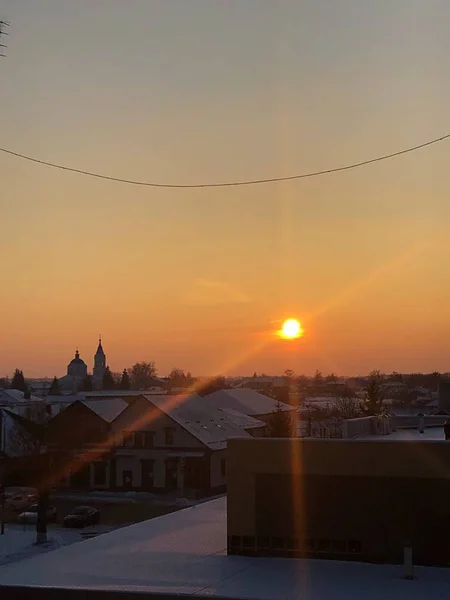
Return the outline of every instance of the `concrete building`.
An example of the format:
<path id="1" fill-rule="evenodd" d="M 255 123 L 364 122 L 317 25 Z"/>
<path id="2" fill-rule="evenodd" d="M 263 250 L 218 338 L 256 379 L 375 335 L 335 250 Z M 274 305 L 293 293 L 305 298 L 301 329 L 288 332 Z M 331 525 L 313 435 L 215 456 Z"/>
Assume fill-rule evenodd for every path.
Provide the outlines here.
<path id="1" fill-rule="evenodd" d="M 247 439 L 230 441 L 228 449 L 228 552 L 232 554 L 326 558 L 396 564 L 403 563 L 405 547 L 411 547 L 415 564 L 448 566 L 450 562 L 450 527 L 447 522 L 450 487 L 450 444 L 443 441 L 407 441 L 382 436 L 376 439 L 351 440 Z M 416 440 L 420 434 L 414 430 Z"/>
<path id="2" fill-rule="evenodd" d="M 443 411 L 450 415 L 450 378 L 446 377 L 442 377 L 439 382 L 438 397 L 438 407 L 440 411 Z"/>

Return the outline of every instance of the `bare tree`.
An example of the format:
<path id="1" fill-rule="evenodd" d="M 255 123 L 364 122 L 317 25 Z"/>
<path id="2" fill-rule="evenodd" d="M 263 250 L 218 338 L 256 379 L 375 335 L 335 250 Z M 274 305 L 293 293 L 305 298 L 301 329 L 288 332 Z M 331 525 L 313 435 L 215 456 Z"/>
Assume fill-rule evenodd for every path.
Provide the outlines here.
<path id="1" fill-rule="evenodd" d="M 135 364 L 132 368 L 128 370 L 131 380 L 132 388 L 136 390 L 143 390 L 147 389 L 152 386 L 153 381 L 157 374 L 157 373 L 154 361 L 147 362 L 143 361 Z"/>
<path id="2" fill-rule="evenodd" d="M 349 396 L 344 396 L 342 397 L 337 397 L 333 398 L 331 404 L 331 408 L 334 414 L 339 418 L 343 419 L 343 420 L 356 418 L 361 416 L 361 411 L 360 402 L 356 398 Z"/>
<path id="3" fill-rule="evenodd" d="M 14 415 L 21 417 L 35 424 L 41 425 L 45 423 L 47 419 L 46 407 L 43 402 L 35 401 L 37 402 L 28 403 L 24 406 L 7 408 L 4 412 L 5 452 L 8 456 L 15 456 L 32 455 L 40 452 L 40 443 L 37 438 L 18 422 L 18 419 L 14 419 Z"/>

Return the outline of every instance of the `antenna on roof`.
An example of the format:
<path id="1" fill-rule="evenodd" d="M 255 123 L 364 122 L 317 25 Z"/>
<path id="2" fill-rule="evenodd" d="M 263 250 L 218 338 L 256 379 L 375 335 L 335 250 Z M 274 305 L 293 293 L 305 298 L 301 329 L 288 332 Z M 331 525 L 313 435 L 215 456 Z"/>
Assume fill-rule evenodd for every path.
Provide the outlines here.
<path id="1" fill-rule="evenodd" d="M 4 48 L 8 47 L 5 44 L 1 43 L 2 36 L 7 35 L 9 34 L 4 29 L 10 26 L 10 24 L 8 21 L 0 20 L 0 48 Z M 0 57 L 5 57 L 6 55 L 0 51 Z"/>

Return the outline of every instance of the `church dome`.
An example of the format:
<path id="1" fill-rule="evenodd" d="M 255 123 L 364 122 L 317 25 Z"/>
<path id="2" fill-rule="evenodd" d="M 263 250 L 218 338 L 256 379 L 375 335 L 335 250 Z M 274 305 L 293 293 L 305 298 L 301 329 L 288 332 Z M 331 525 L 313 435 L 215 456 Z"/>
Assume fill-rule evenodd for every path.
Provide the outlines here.
<path id="1" fill-rule="evenodd" d="M 67 368 L 67 375 L 74 378 L 79 378 L 81 379 L 87 376 L 87 365 L 80 357 L 78 349 L 75 354 L 75 358 L 70 362 Z"/>
<path id="2" fill-rule="evenodd" d="M 82 365 L 86 366 L 86 364 L 80 357 L 78 350 L 77 349 L 75 356 L 75 358 L 69 363 L 69 367 L 71 365 Z"/>

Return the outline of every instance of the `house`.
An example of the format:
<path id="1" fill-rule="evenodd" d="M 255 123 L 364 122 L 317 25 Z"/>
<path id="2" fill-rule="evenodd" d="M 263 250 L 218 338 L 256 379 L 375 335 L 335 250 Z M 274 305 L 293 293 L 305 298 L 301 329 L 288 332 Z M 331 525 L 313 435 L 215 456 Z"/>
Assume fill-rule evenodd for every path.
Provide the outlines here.
<path id="1" fill-rule="evenodd" d="M 236 387 L 245 388 L 256 390 L 262 392 L 269 392 L 276 388 L 285 388 L 289 387 L 289 381 L 286 377 L 274 376 L 254 376 L 252 377 L 245 377 L 240 380 L 236 385 Z"/>
<path id="2" fill-rule="evenodd" d="M 152 394 L 131 392 L 116 392 L 75 401 L 52 419 L 49 424 L 49 447 L 53 453 L 67 456 L 63 479 L 67 486 L 80 488 L 141 490 L 150 492 L 191 491 L 204 495 L 224 489 L 226 480 L 226 456 L 227 440 L 236 437 L 260 436 L 265 434 L 266 423 L 229 407 L 219 408 L 210 405 L 197 394 L 183 395 Z"/>
<path id="3" fill-rule="evenodd" d="M 204 397 L 205 402 L 208 406 L 223 409 L 231 410 L 249 416 L 253 417 L 267 424 L 275 411 L 278 409 L 290 413 L 293 426 L 297 421 L 297 409 L 293 406 L 277 401 L 252 389 L 242 388 L 235 388 L 233 389 L 225 389 L 215 392 Z"/>
<path id="4" fill-rule="evenodd" d="M 106 400 L 77 400 L 68 406 L 49 421 L 48 427 L 47 442 L 50 453 L 66 465 L 60 475 L 62 481 L 67 487 L 88 489 L 92 488 L 105 489 L 115 487 L 114 446 L 110 436 L 111 423 L 130 405 L 121 398 L 115 398 Z"/>
<path id="5" fill-rule="evenodd" d="M 35 450 L 35 442 L 29 434 L 21 428 L 10 414 L 13 413 L 34 422 L 43 422 L 46 418 L 46 405 L 44 400 L 30 394 L 24 394 L 22 391 L 13 389 L 0 389 L 0 451 L 5 455 L 10 457 L 24 455 Z"/>
<path id="6" fill-rule="evenodd" d="M 112 424 L 111 432 L 116 442 L 117 486 L 142 489 L 149 491 L 172 491 L 176 489 L 200 490 L 205 494 L 215 490 L 224 489 L 226 481 L 226 456 L 227 440 L 236 437 L 249 437 L 253 435 L 261 435 L 265 428 L 264 422 L 246 415 L 209 406 L 205 399 L 196 394 L 184 395 L 152 395 L 142 394 Z"/>

